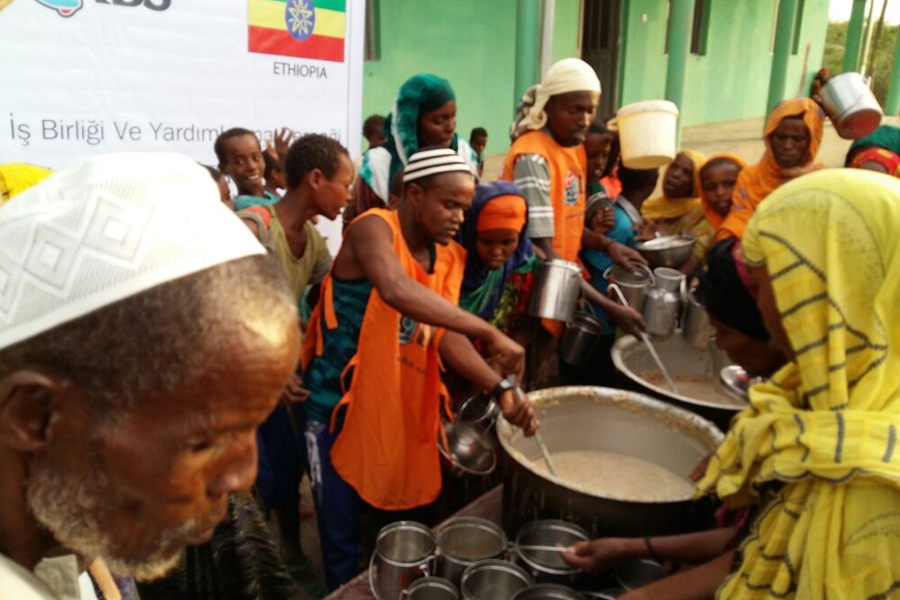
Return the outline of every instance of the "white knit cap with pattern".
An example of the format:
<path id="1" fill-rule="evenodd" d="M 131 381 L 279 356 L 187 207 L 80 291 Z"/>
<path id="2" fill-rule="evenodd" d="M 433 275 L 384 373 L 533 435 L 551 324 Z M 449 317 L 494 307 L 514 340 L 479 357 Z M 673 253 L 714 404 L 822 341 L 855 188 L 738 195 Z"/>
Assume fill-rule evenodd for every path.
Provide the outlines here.
<path id="1" fill-rule="evenodd" d="M 474 176 L 470 167 L 459 155 L 456 151 L 448 148 L 440 148 L 442 149 L 422 150 L 412 154 L 404 170 L 403 182 L 407 183 L 422 178 L 449 172 L 464 172 Z"/>
<path id="2" fill-rule="evenodd" d="M 91 158 L 54 175 L 0 206 L 0 350 L 150 288 L 228 261 L 266 252 L 250 231 L 221 201 L 218 189 L 207 170 L 186 156 L 167 153 L 119 153 Z"/>

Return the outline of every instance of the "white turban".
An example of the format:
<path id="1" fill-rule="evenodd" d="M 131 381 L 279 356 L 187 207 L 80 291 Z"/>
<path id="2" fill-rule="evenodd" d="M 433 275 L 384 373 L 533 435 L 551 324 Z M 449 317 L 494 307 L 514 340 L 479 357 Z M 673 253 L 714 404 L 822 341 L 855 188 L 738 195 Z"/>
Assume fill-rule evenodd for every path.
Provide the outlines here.
<path id="1" fill-rule="evenodd" d="M 0 206 L 0 350 L 96 310 L 169 281 L 213 267 L 224 262 L 266 252 L 246 226 L 221 202 L 219 192 L 207 170 L 186 156 L 164 153 L 124 153 L 94 157 L 52 176 Z"/>
<path id="2" fill-rule="evenodd" d="M 516 121 L 512 125 L 510 133 L 513 140 L 527 131 L 541 130 L 547 122 L 547 116 L 544 108 L 550 97 L 566 93 L 588 91 L 599 95 L 601 91 L 601 84 L 592 67 L 580 59 L 574 58 L 567 58 L 559 61 L 550 67 L 542 83 L 531 87 L 523 96 Z"/>

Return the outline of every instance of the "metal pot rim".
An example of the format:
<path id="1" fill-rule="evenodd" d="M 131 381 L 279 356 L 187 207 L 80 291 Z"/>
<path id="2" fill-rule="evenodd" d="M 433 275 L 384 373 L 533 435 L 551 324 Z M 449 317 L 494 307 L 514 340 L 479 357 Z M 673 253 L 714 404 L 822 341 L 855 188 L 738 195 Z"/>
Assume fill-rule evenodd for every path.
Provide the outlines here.
<path id="1" fill-rule="evenodd" d="M 749 403 L 744 400 L 744 405 L 726 405 L 673 393 L 671 390 L 653 384 L 641 378 L 626 365 L 623 356 L 625 351 L 642 344 L 638 339 L 630 335 L 624 335 L 614 343 L 611 355 L 614 365 L 618 371 L 625 375 L 634 382 L 651 389 L 662 396 L 688 404 L 701 406 L 729 412 L 736 413 L 748 407 Z M 734 398 L 737 402 L 739 399 Z"/>
<path id="2" fill-rule="evenodd" d="M 681 420 L 699 434 L 698 438 L 708 443 L 711 451 L 720 445 L 725 437 L 713 423 L 689 411 L 636 392 L 611 388 L 586 386 L 563 386 L 574 394 L 606 400 L 617 399 L 627 399 L 632 405 L 655 409 L 661 414 L 677 414 Z M 572 492 L 586 496 L 637 505 L 653 506 L 658 505 L 670 505 L 694 500 L 693 494 L 685 497 L 654 501 L 638 501 L 612 496 L 606 496 L 588 493 L 570 484 L 566 480 L 552 478 L 536 471 L 530 461 L 520 460 L 511 447 L 512 440 L 521 434 L 521 430 L 514 428 L 501 416 L 498 420 L 498 437 L 503 448 L 510 457 L 529 472 L 540 478 Z M 537 391 L 529 394 L 529 398 L 538 410 L 545 396 L 556 393 L 557 387 Z"/>

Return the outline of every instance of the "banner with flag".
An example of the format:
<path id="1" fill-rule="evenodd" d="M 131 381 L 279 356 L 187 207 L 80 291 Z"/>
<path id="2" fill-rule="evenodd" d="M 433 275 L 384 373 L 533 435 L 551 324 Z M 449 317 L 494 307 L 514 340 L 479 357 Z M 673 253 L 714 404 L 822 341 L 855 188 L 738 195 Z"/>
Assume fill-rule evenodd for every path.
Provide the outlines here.
<path id="1" fill-rule="evenodd" d="M 346 19 L 346 0 L 249 0 L 249 17 L 248 50 L 252 52 L 337 62 L 344 62 Z"/>

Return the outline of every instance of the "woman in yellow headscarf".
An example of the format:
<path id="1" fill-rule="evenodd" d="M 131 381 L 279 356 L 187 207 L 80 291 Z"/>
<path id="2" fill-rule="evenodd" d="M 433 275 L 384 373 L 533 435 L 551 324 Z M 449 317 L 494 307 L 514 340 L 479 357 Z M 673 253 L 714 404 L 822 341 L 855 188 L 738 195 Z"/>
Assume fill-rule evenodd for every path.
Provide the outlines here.
<path id="1" fill-rule="evenodd" d="M 900 181 L 862 170 L 827 170 L 781 186 L 757 211 L 743 237 L 743 250 L 758 290 L 758 303 L 774 343 L 792 361 L 765 383 L 750 388 L 750 407 L 738 415 L 699 485 L 702 491 L 714 491 L 731 506 L 749 505 L 761 495 L 771 495 L 736 557 L 736 567 L 717 594 L 730 600 L 772 598 L 827 600 L 893 598 L 900 594 L 900 431 Z"/>
<path id="2" fill-rule="evenodd" d="M 700 194 L 699 171 L 705 160 L 705 156 L 698 152 L 686 149 L 679 152 L 666 169 L 663 177 L 662 186 L 663 195 L 645 201 L 641 208 L 641 213 L 652 229 L 663 235 L 674 235 L 689 231 L 696 223 L 697 219 L 695 210 L 700 206 Z"/>
<path id="3" fill-rule="evenodd" d="M 5 164 L 0 164 L 0 204 L 2 204 L 21 192 L 38 183 L 53 173 L 50 170 L 45 168 L 23 163 L 7 163 Z"/>
<path id="4" fill-rule="evenodd" d="M 794 98 L 781 102 L 770 114 L 764 134 L 766 150 L 761 160 L 756 164 L 742 170 L 735 189 L 731 211 L 715 234 L 716 241 L 734 237 L 741 239 L 748 222 L 760 203 L 779 186 L 802 175 L 821 169 L 822 165 L 815 162 L 823 137 L 825 114 L 816 102 L 808 98 Z"/>

